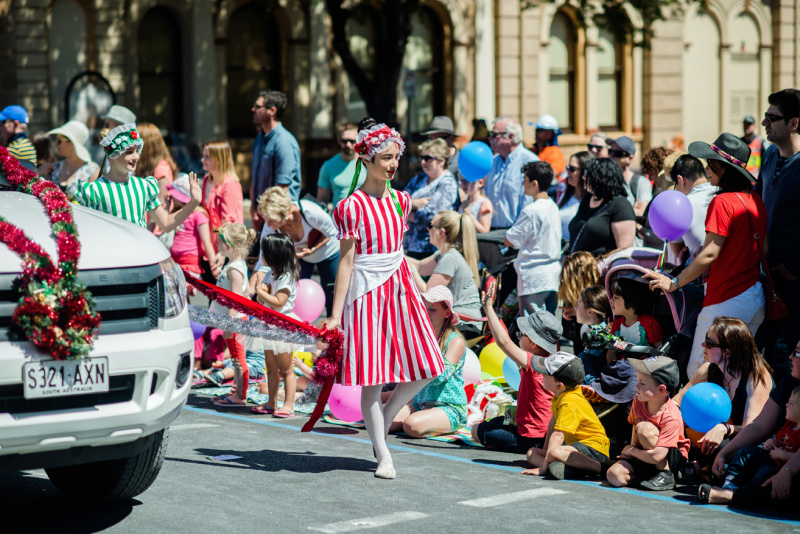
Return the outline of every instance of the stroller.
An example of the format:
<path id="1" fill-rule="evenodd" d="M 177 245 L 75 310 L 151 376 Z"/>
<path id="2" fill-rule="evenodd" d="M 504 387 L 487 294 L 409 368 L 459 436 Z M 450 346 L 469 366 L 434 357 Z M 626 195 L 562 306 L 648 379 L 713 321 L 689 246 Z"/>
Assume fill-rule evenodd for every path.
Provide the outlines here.
<path id="1" fill-rule="evenodd" d="M 702 306 L 704 294 L 702 286 L 687 285 L 672 293 L 660 293 L 656 296 L 651 313 L 659 322 L 662 327 L 665 341 L 657 350 L 647 347 L 625 346 L 624 341 L 621 345 L 617 340 L 609 340 L 606 344 L 606 348 L 615 348 L 634 358 L 641 358 L 656 354 L 665 355 L 677 361 L 681 374 L 681 383 L 685 384 L 689 380 L 686 370 L 691 351 L 698 316 Z M 637 263 L 627 263 L 618 261 L 605 273 L 605 286 L 608 293 L 612 280 L 621 277 L 630 279 L 645 284 L 649 282 L 642 277 L 651 270 Z"/>

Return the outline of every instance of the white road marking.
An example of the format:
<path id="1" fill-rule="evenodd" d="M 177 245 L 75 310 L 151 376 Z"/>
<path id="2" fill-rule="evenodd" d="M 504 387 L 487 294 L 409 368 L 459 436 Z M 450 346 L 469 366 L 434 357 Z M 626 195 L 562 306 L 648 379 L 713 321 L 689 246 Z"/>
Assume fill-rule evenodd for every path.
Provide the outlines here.
<path id="1" fill-rule="evenodd" d="M 393 524 L 420 519 L 428 517 L 428 514 L 414 511 L 406 511 L 358 519 L 350 520 L 333 523 L 317 527 L 309 527 L 309 529 L 321 532 L 328 534 L 350 532 L 360 530 L 387 526 Z"/>
<path id="2" fill-rule="evenodd" d="M 179 430 L 202 429 L 207 428 L 213 428 L 221 425 L 206 423 L 197 423 L 193 424 L 172 425 L 169 428 L 170 431 Z"/>
<path id="3" fill-rule="evenodd" d="M 565 491 L 547 487 L 543 487 L 517 492 L 504 494 L 477 499 L 459 502 L 459 504 L 469 506 L 486 508 L 491 507 L 542 497 L 568 493 Z"/>

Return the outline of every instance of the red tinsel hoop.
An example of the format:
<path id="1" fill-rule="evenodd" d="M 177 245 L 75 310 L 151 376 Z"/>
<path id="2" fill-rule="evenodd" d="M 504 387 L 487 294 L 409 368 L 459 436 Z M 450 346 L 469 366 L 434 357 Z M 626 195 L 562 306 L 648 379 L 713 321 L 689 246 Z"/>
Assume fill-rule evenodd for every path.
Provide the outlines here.
<path id="1" fill-rule="evenodd" d="M 314 411 L 302 430 L 304 432 L 310 431 L 321 416 L 328 399 L 333 384 L 339 373 L 343 352 L 343 332 L 339 330 L 329 330 L 289 317 L 237 294 L 193 277 L 188 272 L 184 271 L 186 281 L 209 299 L 229 308 L 256 318 L 290 332 L 295 332 L 299 331 L 313 335 L 328 345 L 326 349 L 316 360 L 314 366 L 314 380 L 323 383 L 323 388 Z"/>

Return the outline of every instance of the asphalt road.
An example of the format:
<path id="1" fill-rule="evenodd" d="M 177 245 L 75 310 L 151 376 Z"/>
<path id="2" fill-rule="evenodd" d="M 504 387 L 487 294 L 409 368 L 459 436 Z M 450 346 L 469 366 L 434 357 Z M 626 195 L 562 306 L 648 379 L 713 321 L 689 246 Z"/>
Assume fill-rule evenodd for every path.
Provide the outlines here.
<path id="1" fill-rule="evenodd" d="M 375 463 L 365 431 L 319 423 L 316 432 L 304 435 L 298 431 L 307 418 L 300 416 L 287 420 L 251 415 L 248 410 L 215 408 L 207 398 L 193 393 L 185 410 L 171 428 L 168 454 L 160 476 L 149 490 L 130 502 L 107 505 L 82 505 L 66 502 L 48 481 L 43 470 L 0 475 L 0 532 L 95 532 L 100 531 L 141 533 L 336 532 L 521 532 L 635 532 L 678 531 L 682 533 L 733 532 L 800 532 L 800 517 L 759 515 L 736 512 L 724 507 L 694 505 L 694 491 L 654 493 L 606 488 L 594 482 L 553 481 L 518 474 L 523 466 L 519 456 L 493 452 L 462 445 L 394 436 L 389 437 L 399 478 L 388 481 L 373 478 Z M 243 457 L 233 461 L 213 461 L 207 457 L 226 454 Z"/>

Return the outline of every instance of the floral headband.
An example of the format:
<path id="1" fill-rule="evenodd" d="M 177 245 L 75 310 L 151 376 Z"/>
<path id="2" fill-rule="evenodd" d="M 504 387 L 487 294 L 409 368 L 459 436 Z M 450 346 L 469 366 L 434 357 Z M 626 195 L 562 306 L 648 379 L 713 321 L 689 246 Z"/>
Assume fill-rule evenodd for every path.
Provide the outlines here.
<path id="1" fill-rule="evenodd" d="M 406 145 L 399 133 L 395 130 L 383 124 L 378 124 L 368 129 L 362 130 L 358 133 L 354 149 L 356 153 L 363 157 L 372 158 L 375 154 L 383 152 L 388 149 L 391 143 L 396 143 L 399 148 L 399 155 L 403 154 Z"/>
<path id="2" fill-rule="evenodd" d="M 727 161 L 746 170 L 747 164 L 730 155 L 712 143 L 710 146 L 711 149 Z"/>
<path id="3" fill-rule="evenodd" d="M 115 159 L 131 146 L 137 146 L 140 153 L 143 147 L 144 143 L 137 131 L 135 123 L 128 123 L 119 126 L 113 129 L 100 141 L 100 145 L 104 147 L 106 156 L 111 159 Z"/>

